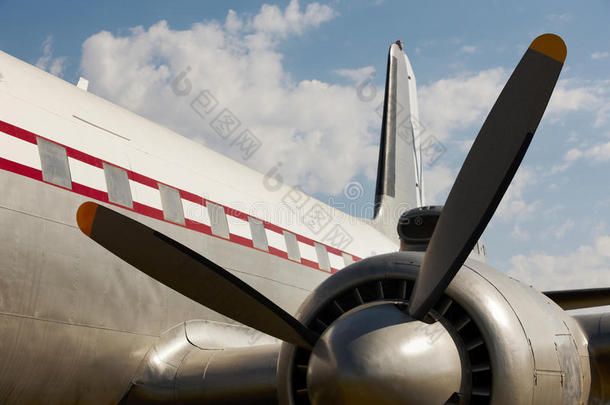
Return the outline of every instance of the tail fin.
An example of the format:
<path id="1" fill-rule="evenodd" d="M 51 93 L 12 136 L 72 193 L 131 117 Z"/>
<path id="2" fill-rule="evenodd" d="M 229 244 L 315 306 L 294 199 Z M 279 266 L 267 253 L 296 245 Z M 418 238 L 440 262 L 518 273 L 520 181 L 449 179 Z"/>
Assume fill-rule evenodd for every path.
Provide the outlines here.
<path id="1" fill-rule="evenodd" d="M 387 71 L 378 169 L 375 202 L 375 216 L 373 222 L 378 229 L 391 238 L 398 238 L 396 228 L 400 215 L 407 210 L 424 205 L 423 193 L 421 151 L 419 135 L 423 130 L 419 120 L 415 77 L 409 61 L 402 48 L 402 43 L 398 41 L 390 46 Z"/>

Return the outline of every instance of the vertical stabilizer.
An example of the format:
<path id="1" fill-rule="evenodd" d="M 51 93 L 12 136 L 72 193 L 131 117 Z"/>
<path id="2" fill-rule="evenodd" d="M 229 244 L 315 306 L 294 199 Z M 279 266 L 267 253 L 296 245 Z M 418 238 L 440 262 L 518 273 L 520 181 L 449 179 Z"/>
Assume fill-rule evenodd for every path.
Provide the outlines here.
<path id="1" fill-rule="evenodd" d="M 415 76 L 407 56 L 403 51 L 401 42 L 397 41 L 389 49 L 380 145 L 375 202 L 375 217 L 373 221 L 377 228 L 391 238 L 398 238 L 396 227 L 401 214 L 410 209 L 424 205 L 423 195 L 421 151 L 419 135 L 423 129 L 419 121 Z"/>

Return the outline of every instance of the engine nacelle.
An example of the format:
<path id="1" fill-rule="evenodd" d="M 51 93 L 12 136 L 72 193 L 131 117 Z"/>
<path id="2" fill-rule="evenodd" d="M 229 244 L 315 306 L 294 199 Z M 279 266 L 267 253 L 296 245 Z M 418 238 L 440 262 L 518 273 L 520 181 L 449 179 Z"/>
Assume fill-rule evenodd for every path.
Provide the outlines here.
<path id="1" fill-rule="evenodd" d="M 414 252 L 400 252 L 369 258 L 353 264 L 323 282 L 302 305 L 297 314 L 297 319 L 322 335 L 312 352 L 283 343 L 278 362 L 278 386 L 280 403 L 287 405 L 328 403 L 331 398 L 333 404 L 347 404 L 372 403 L 376 391 L 362 388 L 379 386 L 380 376 L 392 377 L 383 382 L 383 404 L 416 404 L 439 403 L 439 395 L 444 399 L 440 403 L 509 405 L 542 404 L 574 404 L 587 403 L 591 378 L 586 338 L 576 321 L 540 292 L 478 261 L 467 260 L 431 313 L 436 328 L 408 317 L 408 301 L 424 254 Z M 420 346 L 416 354 L 405 351 L 415 340 Z"/>

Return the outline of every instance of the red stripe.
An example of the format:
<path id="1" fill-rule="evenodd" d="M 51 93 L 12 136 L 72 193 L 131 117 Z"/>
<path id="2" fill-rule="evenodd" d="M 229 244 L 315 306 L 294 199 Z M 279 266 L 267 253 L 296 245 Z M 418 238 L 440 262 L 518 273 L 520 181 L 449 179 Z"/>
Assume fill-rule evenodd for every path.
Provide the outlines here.
<path id="1" fill-rule="evenodd" d="M 36 144 L 36 135 L 30 132 L 0 120 L 0 129 L 1 131 L 18 138 L 31 143 Z"/>
<path id="2" fill-rule="evenodd" d="M 36 137 L 41 137 L 66 148 L 67 156 L 98 168 L 103 168 L 103 160 L 46 138 L 40 136 L 6 122 L 0 120 L 0 131 L 30 143 L 37 144 Z M 0 169 L 7 170 L 36 180 L 43 181 L 41 171 L 0 157 Z M 111 204 L 108 199 L 107 193 L 73 182 L 72 191 L 91 198 Z M 165 221 L 162 210 L 157 209 L 134 201 L 134 211 L 153 218 Z M 116 165 L 114 165 L 126 171 L 129 179 L 158 190 L 158 182 L 151 178 Z M 186 218 L 185 227 L 214 237 L 209 226 Z M 183 199 L 206 207 L 206 199 L 186 190 L 177 189 Z M 247 221 L 249 216 L 245 213 L 220 204 L 224 209 L 226 214 Z M 252 240 L 231 234 L 230 241 L 253 248 Z M 285 229 L 277 225 L 261 220 L 265 228 L 283 235 Z M 297 240 L 307 245 L 314 246 L 314 240 L 295 233 Z M 269 253 L 287 259 L 287 253 L 269 246 Z M 303 259 L 302 264 L 325 272 L 315 262 Z M 325 246 L 328 252 L 341 256 L 344 252 L 336 248 L 320 243 Z M 351 255 L 354 261 L 362 260 L 358 256 Z M 337 270 L 331 268 L 331 272 Z"/>
<path id="3" fill-rule="evenodd" d="M 225 206 L 225 213 L 227 214 L 245 221 L 248 222 L 248 215 L 242 212 L 231 208 L 227 206 Z"/>
<path id="4" fill-rule="evenodd" d="M 157 181 L 153 179 L 143 175 L 137 173 L 130 170 L 126 170 L 129 179 L 136 182 L 146 185 L 155 189 L 158 189 L 158 185 Z"/>
<path id="5" fill-rule="evenodd" d="M 108 195 L 107 193 L 87 186 L 74 182 L 72 182 L 72 190 L 77 193 L 103 202 L 109 203 Z"/>
<path id="6" fill-rule="evenodd" d="M 269 246 L 269 253 L 273 254 L 273 255 L 281 257 L 285 259 L 289 259 L 288 258 L 287 252 L 285 252 L 281 250 L 271 246 Z"/>
<path id="7" fill-rule="evenodd" d="M 247 247 L 253 248 L 253 242 L 250 240 L 241 236 L 233 234 L 230 234 L 230 241 Z"/>
<path id="8" fill-rule="evenodd" d="M 87 154 L 72 148 L 66 147 L 67 156 L 98 168 L 103 169 L 103 161 L 100 159 Z"/>
<path id="9" fill-rule="evenodd" d="M 284 235 L 283 234 L 284 229 L 283 228 L 271 223 L 264 221 L 263 222 L 265 228 L 280 234 L 280 235 Z"/>
<path id="10" fill-rule="evenodd" d="M 184 199 L 191 202 L 205 206 L 205 202 L 204 198 L 184 190 L 179 190 L 180 196 Z"/>
<path id="11" fill-rule="evenodd" d="M 325 270 L 319 267 L 318 263 L 309 260 L 304 258 L 302 258 L 301 261 L 302 264 L 320 271 L 327 273 L 331 273 L 331 271 Z"/>
<path id="12" fill-rule="evenodd" d="M 211 227 L 202 223 L 188 219 L 185 219 L 186 228 L 191 229 L 208 235 L 212 235 Z"/>
<path id="13" fill-rule="evenodd" d="M 32 168 L 0 157 L 0 169 L 8 171 L 28 177 L 37 180 L 42 181 L 42 171 L 37 169 Z"/>
<path id="14" fill-rule="evenodd" d="M 145 205 L 134 201 L 133 204 L 133 210 L 138 213 L 151 217 L 156 219 L 165 221 L 164 216 L 162 210 Z"/>

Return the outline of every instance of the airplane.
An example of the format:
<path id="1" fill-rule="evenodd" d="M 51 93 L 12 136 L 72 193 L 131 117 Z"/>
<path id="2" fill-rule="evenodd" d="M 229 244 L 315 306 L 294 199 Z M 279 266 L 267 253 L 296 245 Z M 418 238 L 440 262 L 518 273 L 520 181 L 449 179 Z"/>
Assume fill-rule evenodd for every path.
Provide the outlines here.
<path id="1" fill-rule="evenodd" d="M 426 206 L 423 196 L 422 147 L 417 127 L 418 118 L 415 74 L 400 42 L 390 45 L 384 101 L 374 219 L 355 218 L 326 205 L 295 187 L 269 181 L 274 180 L 88 92 L 85 85 L 75 86 L 0 51 L 0 404 L 416 404 L 610 404 L 610 316 L 606 313 L 575 315 L 567 310 L 610 305 L 610 288 L 542 292 L 489 266 L 480 238 L 517 170 L 543 114 L 567 55 L 563 39 L 551 33 L 535 38 L 516 67 L 486 119 L 443 206 Z M 215 107 L 199 99 L 190 105 L 213 118 Z"/>

